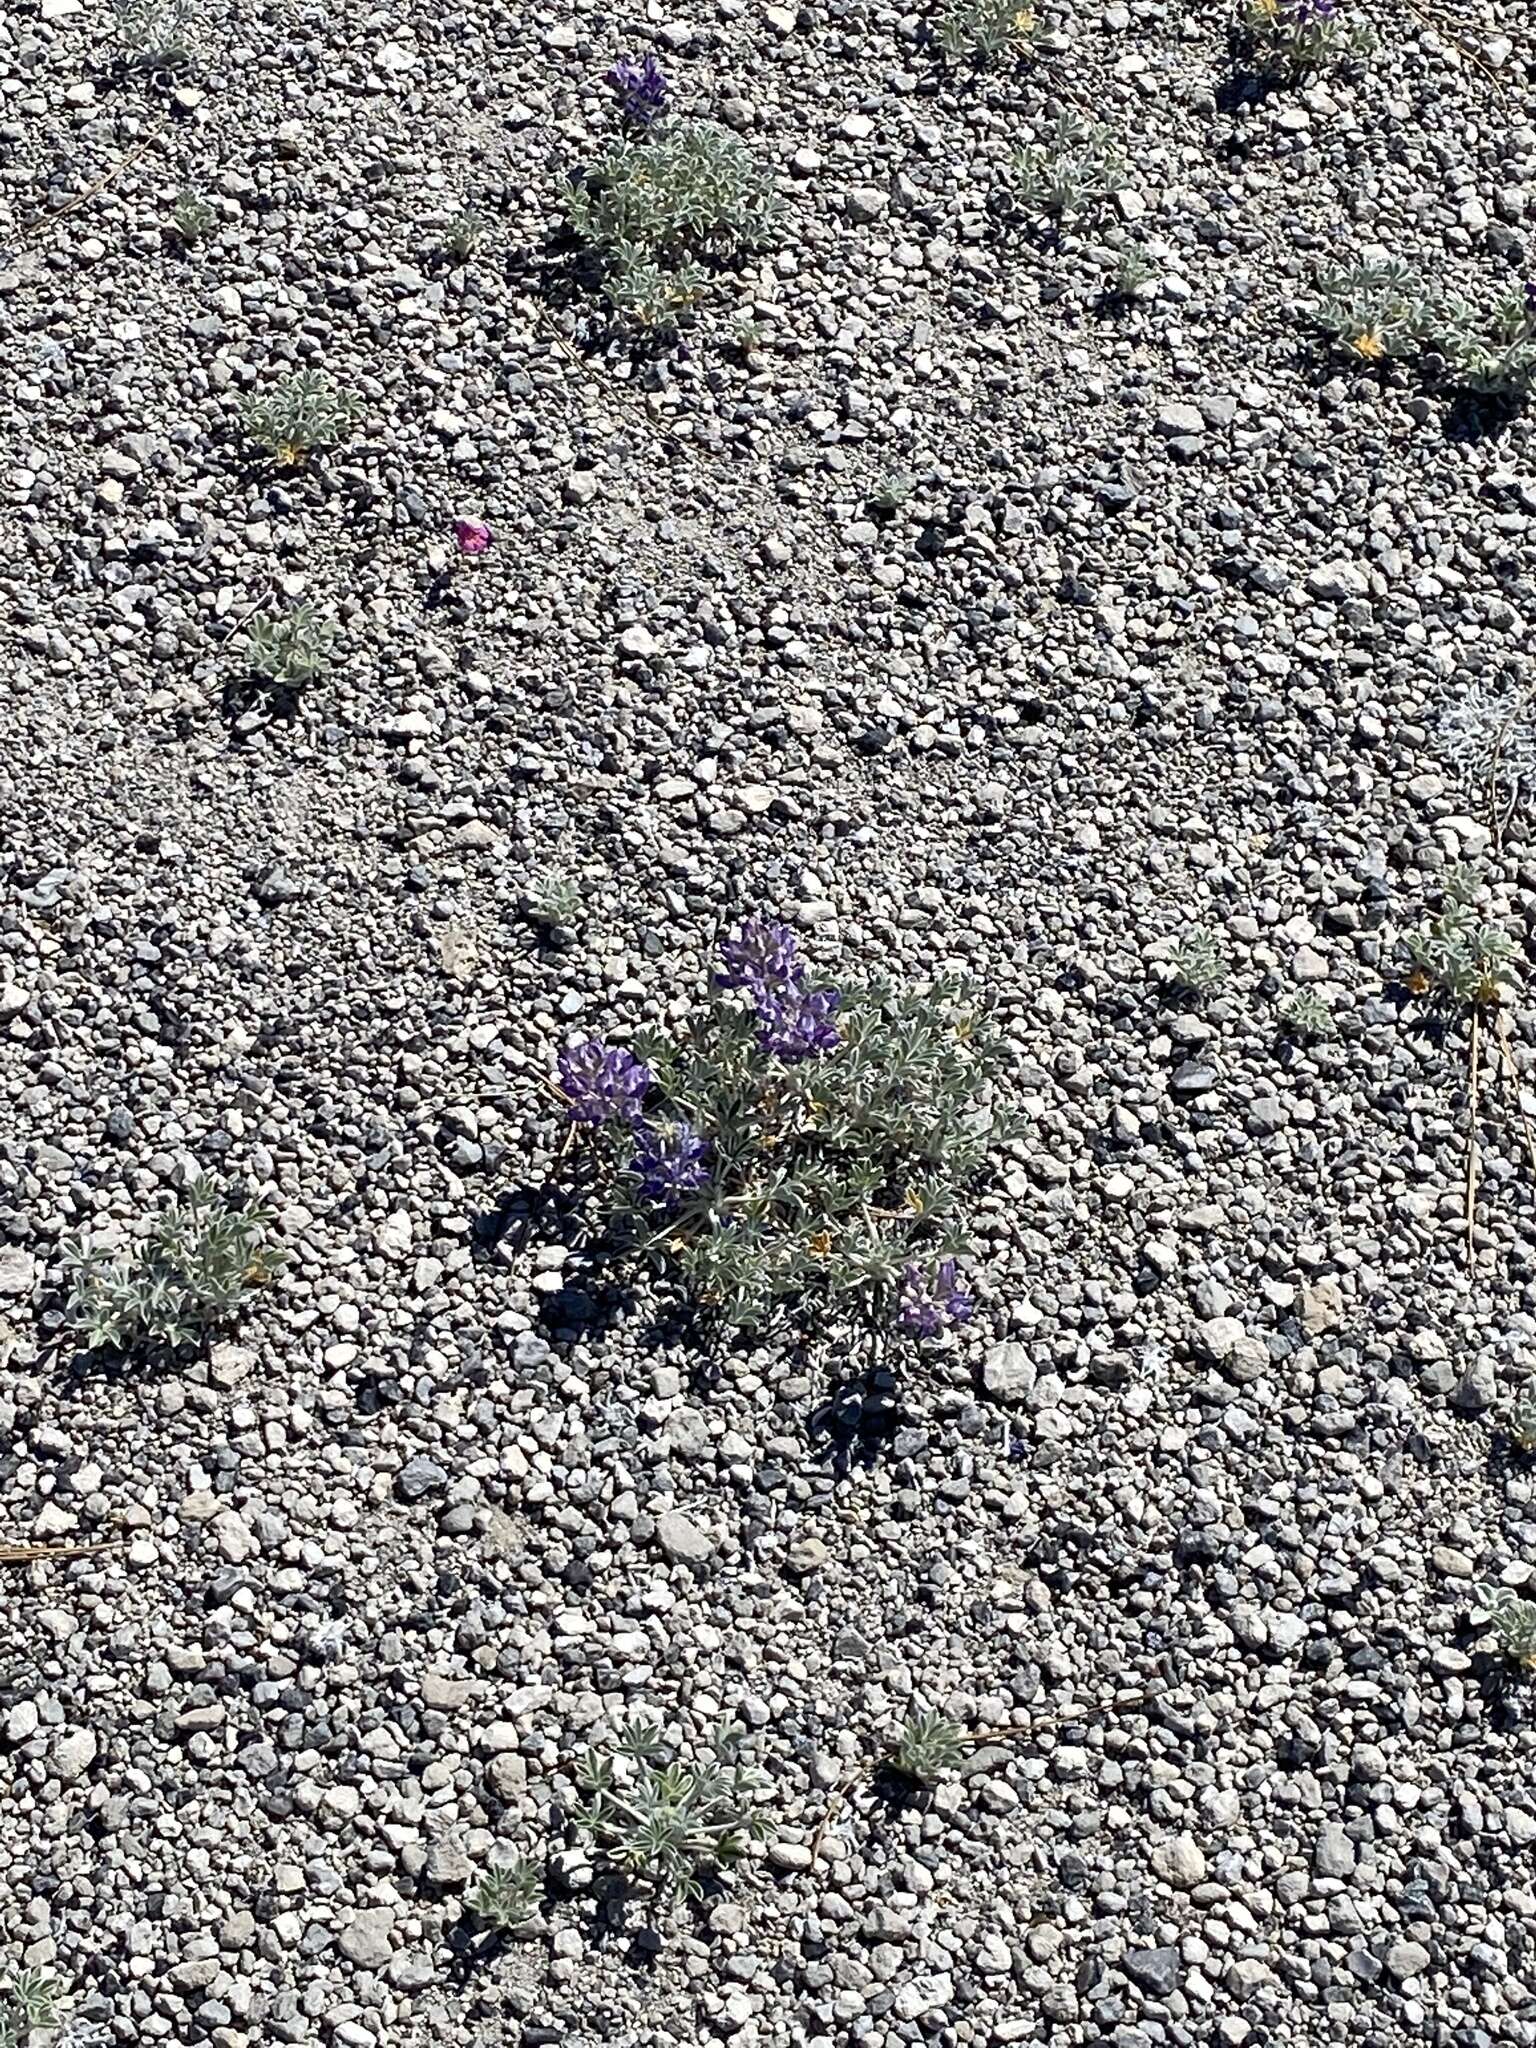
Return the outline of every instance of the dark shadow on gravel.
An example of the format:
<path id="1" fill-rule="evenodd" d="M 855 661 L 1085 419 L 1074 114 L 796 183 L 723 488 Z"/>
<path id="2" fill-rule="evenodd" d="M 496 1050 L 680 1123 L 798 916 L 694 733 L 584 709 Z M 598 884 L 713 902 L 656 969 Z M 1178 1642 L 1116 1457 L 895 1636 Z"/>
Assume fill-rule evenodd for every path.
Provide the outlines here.
<path id="1" fill-rule="evenodd" d="M 876 1354 L 855 1371 L 833 1376 L 827 1397 L 808 1416 L 807 1437 L 814 1448 L 830 1462 L 837 1477 L 846 1477 L 854 1468 L 873 1468 L 893 1443 L 899 1431 L 912 1420 L 903 1402 L 894 1368 Z"/>

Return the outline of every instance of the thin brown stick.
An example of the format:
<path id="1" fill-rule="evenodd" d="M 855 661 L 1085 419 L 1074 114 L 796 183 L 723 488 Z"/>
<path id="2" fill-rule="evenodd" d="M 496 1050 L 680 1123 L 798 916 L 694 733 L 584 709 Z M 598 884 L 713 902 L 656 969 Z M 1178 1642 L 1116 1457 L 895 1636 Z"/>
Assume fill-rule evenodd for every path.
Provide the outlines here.
<path id="1" fill-rule="evenodd" d="M 1466 1210 L 1466 1261 L 1469 1271 L 1475 1263 L 1475 1204 L 1479 1156 L 1478 1147 L 1479 1086 L 1480 1082 L 1480 1008 L 1474 1004 L 1471 1013 L 1470 1033 L 1469 1112 L 1465 1194 Z"/>
<path id="2" fill-rule="evenodd" d="M 1036 1720 L 1024 1726 L 987 1729 L 968 1735 L 967 1739 L 975 1746 L 993 1740 L 1020 1740 L 1076 1722 L 1090 1720 L 1119 1709 L 1143 1703 L 1154 1696 L 1150 1689 L 1120 1697 L 1098 1705 L 1061 1713 L 1046 1720 Z"/>
<path id="3" fill-rule="evenodd" d="M 1499 1045 L 1508 1069 L 1509 1083 L 1522 1128 L 1527 1157 L 1534 1173 L 1536 1173 L 1536 1136 L 1524 1104 L 1507 1013 L 1501 1008 L 1495 1012 Z"/>
<path id="4" fill-rule="evenodd" d="M 44 234 L 49 227 L 107 189 L 130 167 L 149 153 L 159 139 L 158 128 L 131 149 L 106 173 L 85 190 L 45 215 L 20 237 L 23 243 Z"/>
<path id="5" fill-rule="evenodd" d="M 1400 0 L 1406 11 L 1424 27 L 1445 36 L 1463 57 L 1490 80 L 1501 94 L 1507 94 L 1508 88 L 1500 74 L 1476 48 L 1464 40 L 1458 28 L 1442 14 L 1418 4 L 1418 0 Z"/>
<path id="6" fill-rule="evenodd" d="M 92 1543 L 43 1545 L 0 1543 L 0 1563 L 27 1563 L 91 1555 L 123 1548 L 123 1539 L 110 1539 Z"/>

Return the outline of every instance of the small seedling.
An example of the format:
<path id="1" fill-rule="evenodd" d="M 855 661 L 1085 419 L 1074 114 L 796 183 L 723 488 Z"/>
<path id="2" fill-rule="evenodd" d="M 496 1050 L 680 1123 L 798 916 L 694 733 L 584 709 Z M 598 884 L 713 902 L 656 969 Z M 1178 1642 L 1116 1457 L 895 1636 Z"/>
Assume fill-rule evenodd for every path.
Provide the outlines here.
<path id="1" fill-rule="evenodd" d="M 1525 786 L 1536 783 L 1536 722 L 1532 716 L 1532 697 L 1528 690 L 1493 691 L 1473 676 L 1461 684 L 1457 697 L 1442 710 L 1436 728 L 1443 753 L 1462 770 L 1474 787 L 1514 796 Z"/>
<path id="2" fill-rule="evenodd" d="M 247 662 L 253 671 L 288 689 L 313 681 L 326 667 L 339 630 L 333 622 L 319 617 L 311 606 L 303 603 L 277 616 L 257 618 L 249 628 L 245 645 Z"/>
<path id="3" fill-rule="evenodd" d="M 757 1804 L 768 1783 L 761 1774 L 737 1760 L 743 1731 L 726 1726 L 717 1733 L 710 1758 L 691 1767 L 676 1760 L 657 1725 L 636 1718 L 609 1754 L 589 1752 L 578 1769 L 578 1781 L 587 1798 L 575 1821 L 612 1866 L 626 1878 L 646 1884 L 662 1899 L 702 1897 L 705 1875 L 737 1862 L 751 1842 L 767 1838 L 772 1826 Z"/>
<path id="4" fill-rule="evenodd" d="M 1438 299 L 1430 342 L 1444 361 L 1449 382 L 1459 389 L 1477 395 L 1519 402 L 1529 397 L 1536 388 L 1536 284 L 1529 283 L 1507 296 L 1486 316 L 1467 300 L 1448 294 Z"/>
<path id="5" fill-rule="evenodd" d="M 576 877 L 562 870 L 551 868 L 532 878 L 525 892 L 524 901 L 527 914 L 545 928 L 575 928 L 582 922 L 585 907 L 581 886 Z"/>
<path id="6" fill-rule="evenodd" d="M 113 0 L 113 33 L 129 64 L 162 71 L 183 68 L 192 61 L 193 49 L 189 33 L 193 10 L 188 0 Z"/>
<path id="7" fill-rule="evenodd" d="M 93 1250 L 77 1239 L 64 1249 L 71 1282 L 67 1315 L 92 1349 L 120 1352 L 174 1352 L 201 1340 L 209 1331 L 230 1321 L 245 1291 L 269 1280 L 281 1265 L 281 1253 L 267 1242 L 272 1217 L 261 1205 L 232 1203 L 205 1177 L 192 1182 L 177 1203 L 154 1218 L 145 1234 L 118 1251 Z"/>
<path id="8" fill-rule="evenodd" d="M 1129 242 L 1120 254 L 1113 276 L 1113 295 L 1124 301 L 1136 300 L 1157 275 L 1157 268 L 1141 243 Z"/>
<path id="9" fill-rule="evenodd" d="M 966 1732 L 960 1724 L 936 1711 L 927 1710 L 914 1713 L 906 1722 L 890 1755 L 891 1766 L 904 1776 L 926 1786 L 933 1786 L 947 1773 L 957 1768 L 967 1755 L 969 1744 Z"/>
<path id="10" fill-rule="evenodd" d="M 214 209 L 190 188 L 182 188 L 177 194 L 172 210 L 172 222 L 175 230 L 185 244 L 193 246 L 201 242 L 217 223 L 218 217 Z"/>
<path id="11" fill-rule="evenodd" d="M 775 231 L 781 209 L 773 183 L 738 136 L 706 120 L 686 120 L 668 124 L 648 135 L 618 137 L 564 196 L 565 215 L 574 233 L 605 259 L 607 294 L 615 309 L 642 327 L 671 329 L 681 311 L 696 302 L 709 283 L 706 261 L 766 243 Z"/>
<path id="12" fill-rule="evenodd" d="M 1207 927 L 1191 926 L 1185 929 L 1169 959 L 1172 983 L 1177 988 L 1194 995 L 1210 995 L 1224 984 L 1228 971 L 1228 964 L 1216 934 Z"/>
<path id="13" fill-rule="evenodd" d="M 1442 887 L 1443 908 L 1421 931 L 1408 935 L 1405 943 L 1413 966 L 1407 980 L 1411 991 L 1441 1002 L 1476 1009 L 1494 1007 L 1519 985 L 1514 966 L 1520 951 L 1511 935 L 1500 926 L 1482 919 L 1477 907 L 1479 887 L 1476 875 L 1464 867 L 1449 870 Z"/>
<path id="14" fill-rule="evenodd" d="M 469 1911 L 499 1933 L 511 1934 L 526 1926 L 537 1914 L 543 1886 L 541 1873 L 533 1858 L 519 1857 L 510 1862 L 490 1864 L 465 1894 L 464 1903 Z"/>
<path id="15" fill-rule="evenodd" d="M 1282 1006 L 1280 1016 L 1282 1027 L 1290 1037 L 1300 1040 L 1320 1041 L 1335 1037 L 1337 1028 L 1331 1011 L 1322 996 L 1313 989 L 1304 988 L 1294 991 Z"/>
<path id="16" fill-rule="evenodd" d="M 448 224 L 443 237 L 443 249 L 453 262 L 464 262 L 481 248 L 489 231 L 490 224 L 487 217 L 471 209 L 460 213 Z"/>
<path id="17" fill-rule="evenodd" d="M 963 60 L 986 66 L 1003 59 L 1028 60 L 1035 58 L 1045 32 L 1035 9 L 1024 0 L 949 0 L 938 21 L 935 37 L 945 57 L 954 64 Z"/>
<path id="18" fill-rule="evenodd" d="M 1528 1672 L 1536 1672 L 1536 1601 L 1522 1598 L 1510 1587 L 1490 1584 L 1481 1588 L 1477 1596 L 1479 1605 L 1486 1611 L 1495 1646 L 1501 1654 Z"/>
<path id="19" fill-rule="evenodd" d="M 44 2038 L 55 2034 L 65 2023 L 65 1990 L 58 1977 L 38 1968 L 22 1965 L 0 1980 L 0 2048 L 44 2048 Z"/>
<path id="20" fill-rule="evenodd" d="M 1291 84 L 1321 70 L 1337 68 L 1367 55 L 1375 47 L 1375 36 L 1362 24 L 1348 19 L 1347 0 L 1243 0 L 1241 34 L 1244 60 L 1257 75 Z"/>
<path id="21" fill-rule="evenodd" d="M 883 517 L 892 517 L 910 501 L 916 483 L 911 475 L 900 471 L 888 471 L 876 480 L 869 494 L 867 502 L 870 510 Z"/>
<path id="22" fill-rule="evenodd" d="M 1014 161 L 1014 189 L 1020 205 L 1029 213 L 1047 215 L 1063 223 L 1083 217 L 1123 188 L 1129 175 L 1112 129 L 1062 108 L 1040 141 L 1019 151 Z"/>
<path id="23" fill-rule="evenodd" d="M 246 432 L 287 468 L 297 465 L 312 451 L 333 445 L 343 437 L 364 408 L 358 395 L 335 388 L 321 372 L 305 370 L 288 375 L 264 393 L 244 398 L 239 409 Z"/>
<path id="24" fill-rule="evenodd" d="M 1507 1426 L 1507 1432 L 1512 1443 L 1520 1450 L 1527 1453 L 1536 1452 L 1536 1377 L 1524 1383 L 1511 1405 Z"/>

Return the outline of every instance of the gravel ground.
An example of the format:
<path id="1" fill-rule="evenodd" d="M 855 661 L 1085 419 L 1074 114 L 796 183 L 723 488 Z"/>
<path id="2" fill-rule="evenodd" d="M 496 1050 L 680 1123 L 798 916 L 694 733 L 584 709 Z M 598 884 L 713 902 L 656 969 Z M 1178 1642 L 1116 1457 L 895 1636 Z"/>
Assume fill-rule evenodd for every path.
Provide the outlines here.
<path id="1" fill-rule="evenodd" d="M 1536 564 L 1531 427 L 1321 355 L 1292 309 L 1320 257 L 1385 249 L 1476 295 L 1521 274 L 1536 212 L 1536 60 L 1524 7 L 1359 4 L 1381 41 L 1359 77 L 1236 95 L 1221 5 L 1066 8 L 1035 70 L 946 72 L 917 17 L 866 4 L 706 8 L 688 22 L 526 9 L 203 8 L 189 72 L 116 67 L 98 0 L 19 0 L 0 23 L 1 590 L 7 627 L 0 768 L 0 1532 L 17 1544 L 126 1539 L 107 1553 L 0 1566 L 0 1958 L 52 1968 L 100 2042 L 975 2044 L 1536 2042 L 1531 1710 L 1472 1618 L 1478 1581 L 1522 1582 L 1536 1557 L 1532 1480 L 1499 1416 L 1536 1359 L 1536 1222 L 1511 1060 L 1529 1091 L 1536 1012 L 1518 990 L 1482 1079 L 1477 1206 L 1467 1258 L 1468 1032 L 1432 1029 L 1393 979 L 1449 865 L 1475 858 L 1524 953 L 1536 875 L 1521 804 L 1498 829 L 1450 734 L 1472 698 L 1523 687 Z M 859 1434 L 845 1348 L 812 1328 L 704 1358 L 583 1261 L 574 1216 L 539 1200 L 562 1143 L 545 1082 L 560 1043 L 685 1010 L 721 923 L 757 907 L 790 920 L 824 973 L 966 971 L 995 1002 L 1025 1123 L 975 1203 L 972 1323 L 915 1356 L 879 1442 Z M 787 209 L 779 243 L 730 270 L 683 343 L 634 348 L 551 273 L 558 182 L 614 129 L 607 65 L 643 48 L 771 167 Z M 60 1329 L 61 1243 L 84 1225 L 132 1227 L 198 1167 L 266 1191 L 289 1261 L 224 1342 L 170 1371 L 98 1370 Z M 573 1757 L 642 1706 L 694 1748 L 723 1712 L 750 1730 L 773 1832 L 719 1891 L 665 1914 L 608 1896 L 568 1828 Z M 1007 162 L 1066 100 L 1124 136 L 1125 189 L 1091 222 L 1053 238 L 1008 208 Z M 281 474 L 241 437 L 237 399 L 307 365 L 364 398 L 356 430 L 327 457 Z M 340 623 L 332 668 L 289 702 L 241 688 L 245 622 L 300 597 Z M 872 1770 L 913 1705 L 943 1707 L 978 1740 L 930 1798 L 895 1798 Z M 499 1943 L 463 1912 L 471 1875 L 514 1850 L 548 1860 L 545 1902 L 526 1937 Z M 1228 963 L 1219 990 L 1177 994 L 1168 961 L 1198 927 Z M 557 877 L 580 885 L 581 914 L 551 935 L 526 908 Z M 1335 1035 L 1296 1041 L 1279 1018 L 1298 987 L 1323 998 Z M 471 206 L 491 224 L 469 263 L 439 259 L 445 224 Z M 192 249 L 169 226 L 183 187 L 217 216 Z M 1129 239 L 1150 276 L 1129 304 L 1107 293 Z M 454 556 L 459 515 L 489 521 L 489 553 Z"/>

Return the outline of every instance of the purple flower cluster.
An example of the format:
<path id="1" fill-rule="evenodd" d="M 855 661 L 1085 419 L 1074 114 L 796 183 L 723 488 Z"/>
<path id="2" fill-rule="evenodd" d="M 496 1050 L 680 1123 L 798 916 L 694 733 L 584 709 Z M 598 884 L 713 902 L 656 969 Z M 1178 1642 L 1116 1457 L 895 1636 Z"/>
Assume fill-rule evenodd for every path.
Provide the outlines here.
<path id="1" fill-rule="evenodd" d="M 654 1081 L 650 1069 L 625 1050 L 609 1046 L 598 1040 L 588 1040 L 568 1046 L 558 1057 L 558 1083 L 573 1122 L 597 1124 L 619 1119 L 635 1123 L 642 1114 L 645 1098 Z"/>
<path id="2" fill-rule="evenodd" d="M 750 996 L 759 1019 L 759 1049 L 790 1062 L 837 1050 L 840 1040 L 834 1020 L 842 998 L 837 990 L 806 988 L 806 972 L 794 934 L 784 926 L 753 916 L 722 944 L 723 971 L 716 977 L 721 987 L 745 990 Z"/>
<path id="3" fill-rule="evenodd" d="M 956 1258 L 946 1256 L 930 1268 L 917 1261 L 909 1262 L 903 1272 L 897 1309 L 897 1323 L 903 1331 L 920 1338 L 935 1336 L 951 1325 L 967 1322 L 973 1311 L 973 1298 L 960 1284 Z"/>
<path id="4" fill-rule="evenodd" d="M 707 1183 L 709 1175 L 707 1162 L 711 1147 L 685 1119 L 672 1122 L 638 1125 L 632 1167 L 639 1177 L 642 1196 L 673 1209 L 685 1195 L 695 1192 Z"/>
<path id="5" fill-rule="evenodd" d="M 626 120 L 640 127 L 649 126 L 664 110 L 669 84 L 654 53 L 648 51 L 641 57 L 620 58 L 606 74 L 606 81 L 620 96 L 621 113 Z"/>

